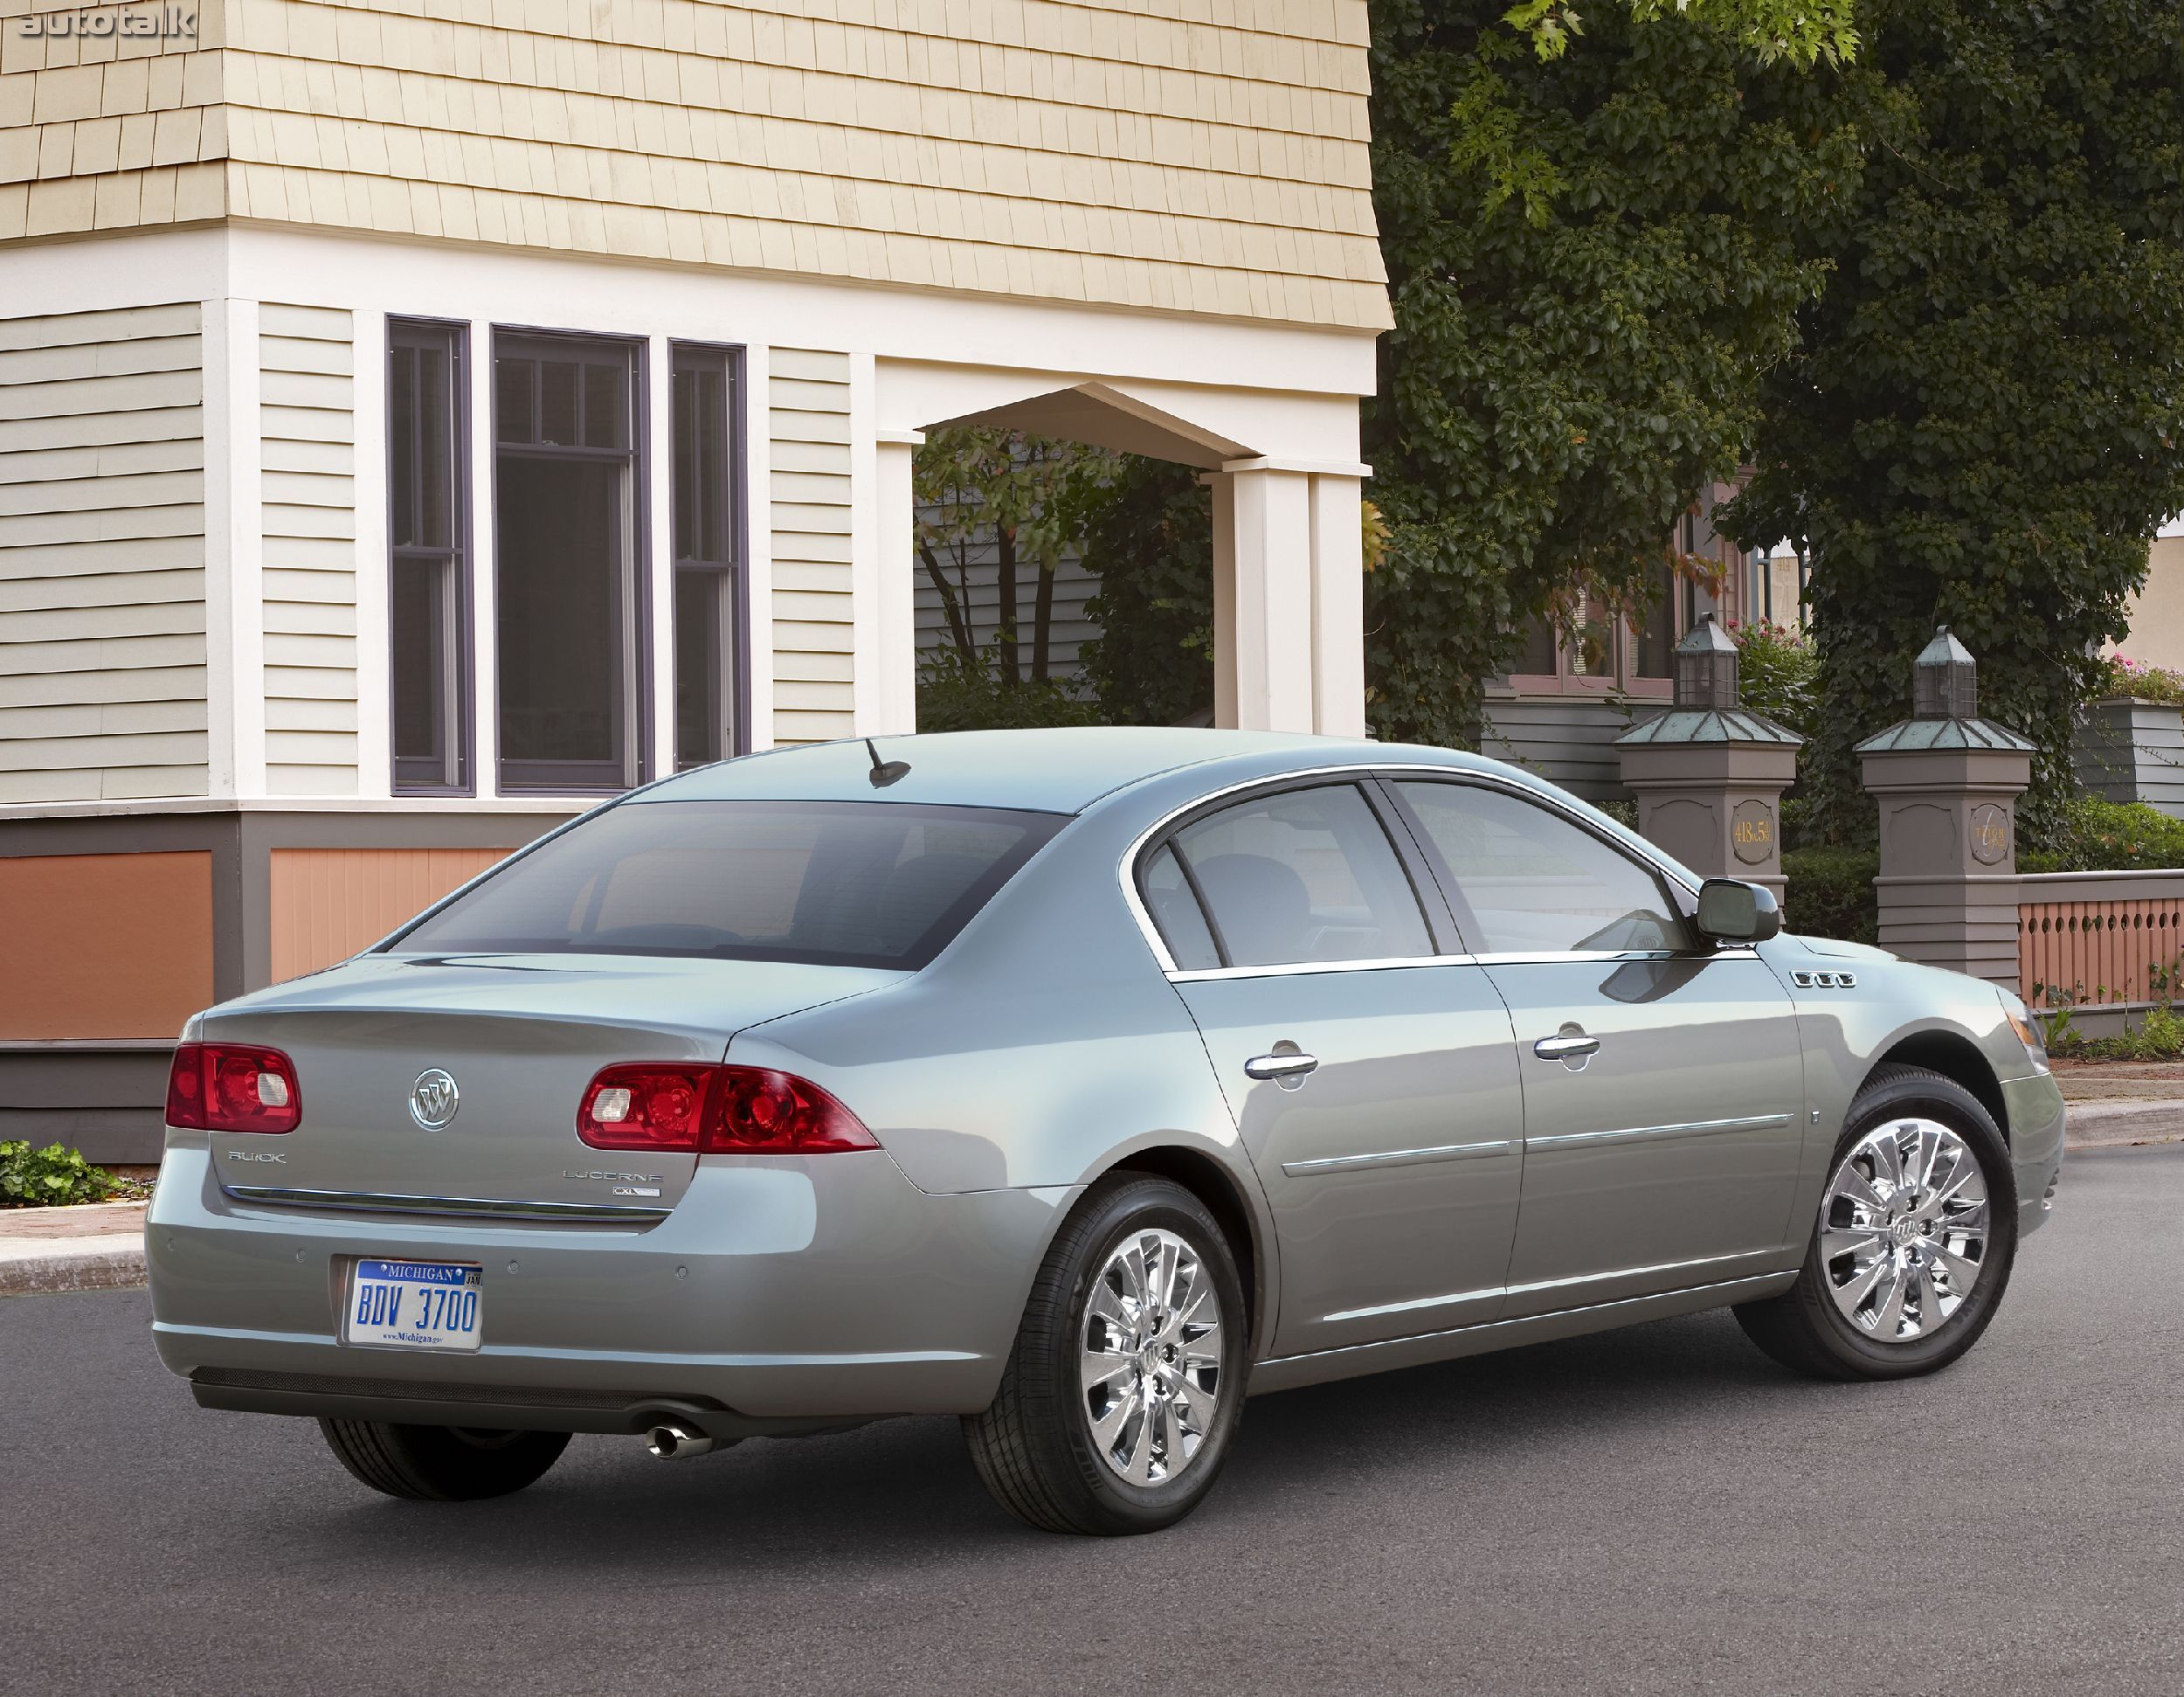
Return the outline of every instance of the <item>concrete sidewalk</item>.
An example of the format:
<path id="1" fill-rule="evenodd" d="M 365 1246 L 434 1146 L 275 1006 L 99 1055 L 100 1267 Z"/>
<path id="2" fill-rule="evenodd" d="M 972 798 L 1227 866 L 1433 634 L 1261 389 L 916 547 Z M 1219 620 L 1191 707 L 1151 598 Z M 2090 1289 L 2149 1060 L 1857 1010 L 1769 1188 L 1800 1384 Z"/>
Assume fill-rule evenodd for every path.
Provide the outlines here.
<path id="1" fill-rule="evenodd" d="M 0 1296 L 128 1287 L 145 1282 L 142 1236 L 146 1204 L 141 1202 L 0 1211 Z M 2069 1146 L 2072 1151 L 2184 1140 L 2184 1063 L 2059 1063 L 2055 1072 L 2069 1105 Z"/>
<path id="2" fill-rule="evenodd" d="M 147 1203 L 131 1202 L 76 1207 L 0 1210 L 0 1296 L 137 1286 L 144 1283 L 143 1226 Z"/>

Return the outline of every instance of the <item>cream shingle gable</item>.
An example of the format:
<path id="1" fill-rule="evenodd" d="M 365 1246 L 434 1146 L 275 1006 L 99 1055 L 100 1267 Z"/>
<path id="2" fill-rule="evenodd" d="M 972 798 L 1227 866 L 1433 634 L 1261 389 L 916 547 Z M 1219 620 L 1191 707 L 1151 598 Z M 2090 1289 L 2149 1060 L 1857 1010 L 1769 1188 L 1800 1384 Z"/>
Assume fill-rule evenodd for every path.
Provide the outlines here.
<path id="1" fill-rule="evenodd" d="M 197 44 L 24 38 L 20 3 L 0 8 L 0 240 L 229 216 L 1073 301 L 1372 329 L 1389 322 L 1370 198 L 1364 0 L 436 0 L 424 17 L 412 0 L 218 0 L 201 8 Z"/>

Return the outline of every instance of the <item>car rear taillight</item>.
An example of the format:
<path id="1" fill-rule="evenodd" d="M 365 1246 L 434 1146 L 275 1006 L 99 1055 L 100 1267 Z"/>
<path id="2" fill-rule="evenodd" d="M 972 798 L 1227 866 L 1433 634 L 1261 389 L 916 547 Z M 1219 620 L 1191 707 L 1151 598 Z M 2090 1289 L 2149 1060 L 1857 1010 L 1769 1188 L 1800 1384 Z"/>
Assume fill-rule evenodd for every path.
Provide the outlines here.
<path id="1" fill-rule="evenodd" d="M 190 1042 L 177 1046 L 170 1070 L 165 1114 L 167 1124 L 177 1128 L 256 1133 L 286 1133 L 296 1128 L 301 1116 L 300 1087 L 293 1062 L 281 1051 L 252 1045 Z"/>
<path id="2" fill-rule="evenodd" d="M 846 1106 L 818 1085 L 784 1071 L 746 1066 L 626 1063 L 605 1068 L 591 1080 L 580 1103 L 576 1130 L 584 1144 L 605 1150 L 693 1152 L 702 1153 L 808 1153 L 877 1149 L 877 1140 Z"/>

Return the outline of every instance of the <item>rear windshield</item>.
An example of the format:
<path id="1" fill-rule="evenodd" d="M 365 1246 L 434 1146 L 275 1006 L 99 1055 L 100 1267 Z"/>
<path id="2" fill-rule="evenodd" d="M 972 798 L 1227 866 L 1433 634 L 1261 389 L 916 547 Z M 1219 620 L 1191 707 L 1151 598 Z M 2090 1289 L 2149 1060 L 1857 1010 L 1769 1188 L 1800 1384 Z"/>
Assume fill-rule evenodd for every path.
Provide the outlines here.
<path id="1" fill-rule="evenodd" d="M 914 969 L 927 963 L 1066 820 L 1061 814 L 876 802 L 660 801 L 619 805 L 540 845 L 392 942 L 399 953 L 589 952 L 787 961 Z"/>

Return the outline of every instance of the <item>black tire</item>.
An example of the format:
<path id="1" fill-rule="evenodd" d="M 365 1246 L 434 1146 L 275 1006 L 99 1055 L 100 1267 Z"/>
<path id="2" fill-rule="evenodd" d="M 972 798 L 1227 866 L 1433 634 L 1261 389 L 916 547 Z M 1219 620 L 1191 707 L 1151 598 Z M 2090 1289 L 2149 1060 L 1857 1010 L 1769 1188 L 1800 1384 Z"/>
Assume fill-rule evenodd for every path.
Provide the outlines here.
<path id="1" fill-rule="evenodd" d="M 1041 1264 L 995 1400 L 986 1410 L 962 1421 L 972 1458 L 987 1489 L 1002 1507 L 1034 1527 L 1052 1532 L 1105 1536 L 1137 1534 L 1169 1527 L 1192 1512 L 1212 1487 L 1226 1459 L 1244 1399 L 1249 1318 L 1233 1250 L 1207 1209 L 1192 1194 L 1168 1180 L 1122 1173 L 1095 1185 L 1062 1226 Z M 1171 1478 L 1145 1486 L 1123 1479 L 1102 1456 L 1093 1435 L 1079 1357 L 1095 1282 L 1115 1249 L 1132 1232 L 1154 1229 L 1173 1232 L 1196 1254 L 1220 1304 L 1221 1337 L 1212 1418 L 1199 1448 Z"/>
<path id="2" fill-rule="evenodd" d="M 1988 1234 L 1973 1293 L 1932 1332 L 1911 1341 L 1884 1342 L 1867 1335 L 1841 1312 L 1829 1292 L 1821 1241 L 1823 1219 L 1815 1217 L 1805 1261 L 1796 1283 L 1780 1297 L 1736 1306 L 1733 1313 L 1748 1337 L 1779 1363 L 1810 1376 L 1839 1381 L 1899 1379 L 1935 1372 L 1969 1350 L 1989 1324 L 2008 1284 L 2018 1238 L 2018 1199 L 2008 1145 L 1986 1108 L 1960 1084 L 1925 1069 L 1891 1064 L 1876 1068 L 1855 1099 L 1828 1167 L 1828 1182 L 1863 1135 L 1883 1122 L 1915 1114 L 1941 1123 L 1962 1138 L 1978 1161 L 1988 1199 Z"/>
<path id="3" fill-rule="evenodd" d="M 567 1432 L 489 1430 L 322 1418 L 318 1423 L 325 1440 L 341 1463 L 359 1481 L 391 1497 L 418 1501 L 474 1500 L 507 1495 L 531 1485 L 552 1467 L 570 1442 Z"/>

